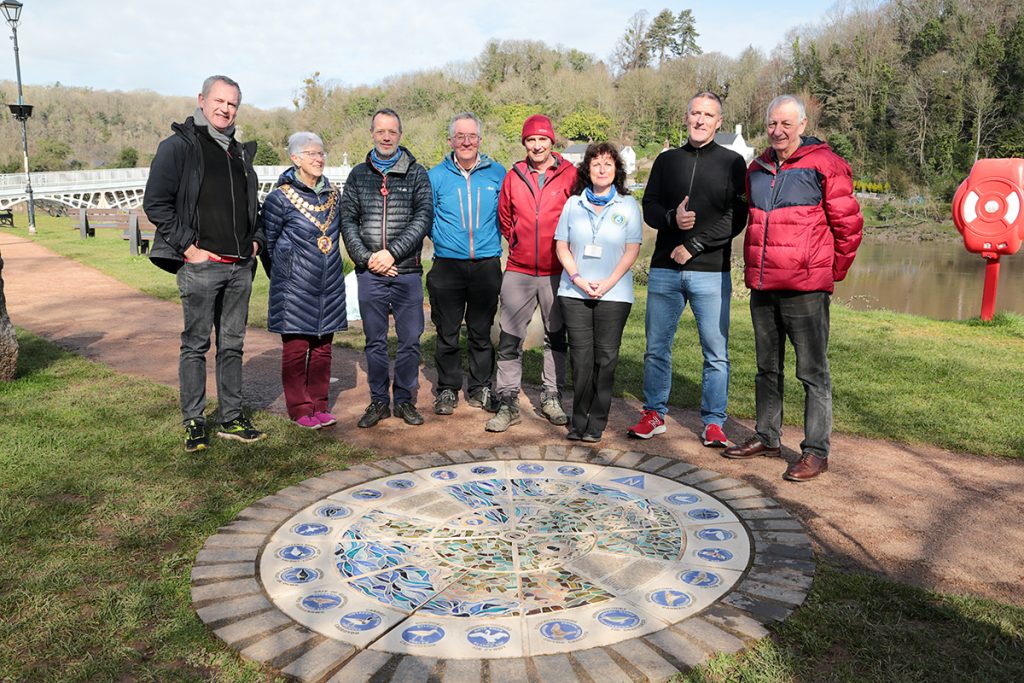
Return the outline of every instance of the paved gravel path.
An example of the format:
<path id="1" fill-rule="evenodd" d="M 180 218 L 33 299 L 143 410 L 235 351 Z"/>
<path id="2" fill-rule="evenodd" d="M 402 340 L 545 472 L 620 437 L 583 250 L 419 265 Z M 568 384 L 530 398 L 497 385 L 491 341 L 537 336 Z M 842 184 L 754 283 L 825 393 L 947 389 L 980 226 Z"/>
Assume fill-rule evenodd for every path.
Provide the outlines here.
<path id="1" fill-rule="evenodd" d="M 976 594 L 1024 606 L 1024 463 L 835 434 L 832 468 L 821 480 L 796 485 L 782 480 L 783 464 L 777 460 L 729 461 L 698 444 L 699 418 L 694 411 L 675 410 L 668 416 L 668 433 L 640 444 L 623 436 L 640 408 L 636 401 L 616 399 L 602 447 L 667 455 L 747 481 L 779 501 L 802 520 L 819 555 L 840 566 L 865 571 L 894 580 L 944 591 Z M 4 232 L 0 237 L 9 312 L 14 323 L 75 352 L 126 373 L 176 387 L 180 307 L 174 303 L 157 300 L 22 238 Z M 423 371 L 419 403 L 428 421 L 421 428 L 408 427 L 394 417 L 367 431 L 354 426 L 369 400 L 362 352 L 335 348 L 333 375 L 339 379 L 331 395 L 340 426 L 324 433 L 376 451 L 383 457 L 477 447 L 564 444 L 563 431 L 550 425 L 536 414 L 540 389 L 529 387 L 522 401 L 524 422 L 501 436 L 484 432 L 486 414 L 461 403 L 454 416 L 441 418 L 430 413 L 434 375 Z M 245 342 L 245 396 L 249 406 L 284 412 L 279 373 L 280 339 L 264 330 L 250 329 Z M 751 434 L 749 421 L 732 421 L 725 426 L 732 439 L 742 440 Z M 789 457 L 796 457 L 801 430 L 789 428 L 783 440 Z M 733 381 L 752 386 L 752 378 L 734 377 Z"/>

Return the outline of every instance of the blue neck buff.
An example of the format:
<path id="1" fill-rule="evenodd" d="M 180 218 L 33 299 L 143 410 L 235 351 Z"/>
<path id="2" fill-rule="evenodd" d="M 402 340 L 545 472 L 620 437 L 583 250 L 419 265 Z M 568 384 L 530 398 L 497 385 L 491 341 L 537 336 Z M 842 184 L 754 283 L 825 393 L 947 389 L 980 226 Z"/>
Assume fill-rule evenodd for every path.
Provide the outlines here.
<path id="1" fill-rule="evenodd" d="M 386 174 L 396 163 L 402 155 L 402 151 L 400 147 L 393 156 L 387 159 L 382 159 L 378 154 L 376 148 L 373 148 L 370 154 L 371 162 L 382 174 Z"/>
<path id="2" fill-rule="evenodd" d="M 617 193 L 614 184 L 606 195 L 595 195 L 590 187 L 587 187 L 585 191 L 585 196 L 590 203 L 595 206 L 603 206 L 607 204 L 615 197 Z"/>

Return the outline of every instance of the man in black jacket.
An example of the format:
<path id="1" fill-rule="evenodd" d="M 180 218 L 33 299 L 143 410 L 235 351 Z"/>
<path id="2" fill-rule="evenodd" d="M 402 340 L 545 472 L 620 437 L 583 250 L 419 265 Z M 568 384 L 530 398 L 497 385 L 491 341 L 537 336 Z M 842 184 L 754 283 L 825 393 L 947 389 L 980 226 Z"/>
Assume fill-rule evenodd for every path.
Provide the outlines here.
<path id="1" fill-rule="evenodd" d="M 263 236 L 258 217 L 258 182 L 252 163 L 256 143 L 239 143 L 234 137 L 236 113 L 241 100 L 239 84 L 224 75 L 213 75 L 204 81 L 195 113 L 180 124 L 172 124 L 173 135 L 161 142 L 152 163 L 144 197 L 144 211 L 157 228 L 150 259 L 161 268 L 176 273 L 184 319 L 179 361 L 180 402 L 186 433 L 186 451 L 199 451 L 209 446 L 205 427 L 206 357 L 213 327 L 217 330 L 216 360 L 220 426 L 218 436 L 250 443 L 264 437 L 242 413 L 242 364 L 243 344 L 256 256 L 263 245 Z"/>
<path id="2" fill-rule="evenodd" d="M 387 341 L 389 317 L 393 312 L 398 340 L 393 386 L 394 413 L 410 425 L 423 425 L 423 419 L 415 407 L 419 381 L 420 341 L 424 326 L 421 247 L 433 221 L 432 194 L 427 172 L 406 148 L 399 145 L 402 133 L 400 117 L 392 109 L 380 109 L 372 116 L 370 128 L 375 143 L 364 162 L 354 167 L 347 178 L 340 205 L 341 230 L 346 249 L 356 267 L 359 305 L 366 342 L 365 349 L 371 401 L 358 423 L 359 427 L 371 427 L 392 414 Z"/>
<path id="3" fill-rule="evenodd" d="M 684 146 L 661 153 L 655 161 L 643 197 L 644 221 L 658 232 L 649 275 L 646 315 L 646 350 L 644 360 L 644 410 L 637 424 L 630 428 L 629 436 L 646 439 L 666 431 L 664 419 L 672 381 L 672 347 L 678 322 L 687 302 L 691 306 L 697 325 L 703 357 L 701 416 L 704 426 L 701 437 L 704 446 L 724 448 L 728 443 L 724 430 L 729 376 L 728 337 L 732 285 L 730 272 L 731 240 L 744 228 L 747 212 L 744 196 L 745 162 L 739 154 L 720 146 L 713 140 L 722 122 L 722 101 L 712 92 L 700 92 L 689 101 L 687 117 L 688 139 Z"/>

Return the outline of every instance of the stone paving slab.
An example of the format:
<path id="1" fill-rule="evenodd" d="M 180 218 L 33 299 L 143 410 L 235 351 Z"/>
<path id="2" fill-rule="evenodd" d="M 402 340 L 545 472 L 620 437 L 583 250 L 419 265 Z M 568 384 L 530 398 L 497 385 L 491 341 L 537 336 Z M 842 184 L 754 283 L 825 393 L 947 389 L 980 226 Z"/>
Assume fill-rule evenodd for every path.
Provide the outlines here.
<path id="1" fill-rule="evenodd" d="M 294 677 L 302 681 L 320 681 L 329 673 L 341 665 L 357 651 L 353 646 L 335 641 L 325 640 L 303 654 L 297 659 L 281 670 L 283 674 Z"/>
<path id="2" fill-rule="evenodd" d="M 814 581 L 813 550 L 800 522 L 773 499 L 745 483 L 664 455 L 551 444 L 543 446 L 476 448 L 383 459 L 315 477 L 258 501 L 208 539 L 192 569 L 192 597 L 198 616 L 225 642 L 241 649 L 241 656 L 268 664 L 287 677 L 316 683 L 380 680 L 427 681 L 553 681 L 563 683 L 589 679 L 597 683 L 616 683 L 637 680 L 665 680 L 698 664 L 716 652 L 735 652 L 768 634 L 764 624 L 785 618 L 803 602 Z M 516 460 L 574 462 L 576 471 L 600 479 L 603 465 L 637 470 L 638 476 L 606 475 L 624 486 L 644 486 L 640 472 L 667 487 L 671 482 L 700 491 L 736 513 L 750 544 L 743 578 L 699 614 L 676 621 L 673 626 L 598 647 L 552 651 L 541 640 L 531 645 L 532 655 L 466 659 L 442 659 L 418 651 L 402 654 L 352 644 L 316 633 L 269 601 L 256 559 L 275 534 L 295 533 L 297 513 L 326 498 L 386 477 L 422 469 L 469 467 L 470 462 Z M 278 581 L 283 569 L 272 570 Z M 626 576 L 606 580 L 621 583 Z"/>
<path id="3" fill-rule="evenodd" d="M 616 662 L 603 648 L 592 648 L 585 650 L 577 651 L 571 654 L 578 663 L 596 683 L 632 683 L 633 679 Z"/>

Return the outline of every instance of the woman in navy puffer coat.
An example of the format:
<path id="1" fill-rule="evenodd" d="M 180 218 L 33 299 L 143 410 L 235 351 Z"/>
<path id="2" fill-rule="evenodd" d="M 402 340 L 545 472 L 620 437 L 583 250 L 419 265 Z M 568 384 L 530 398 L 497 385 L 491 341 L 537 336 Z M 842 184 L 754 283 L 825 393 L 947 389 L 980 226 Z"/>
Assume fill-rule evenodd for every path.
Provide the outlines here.
<path id="1" fill-rule="evenodd" d="M 271 265 L 268 329 L 282 335 L 282 380 L 289 417 L 302 427 L 317 429 L 337 423 L 327 408 L 333 334 L 347 328 L 344 276 L 340 249 L 339 194 L 323 175 L 326 157 L 321 139 L 313 133 L 299 132 L 290 136 L 288 148 L 293 167 L 281 174 L 275 189 L 265 199 L 262 213 L 267 241 L 267 252 Z"/>

